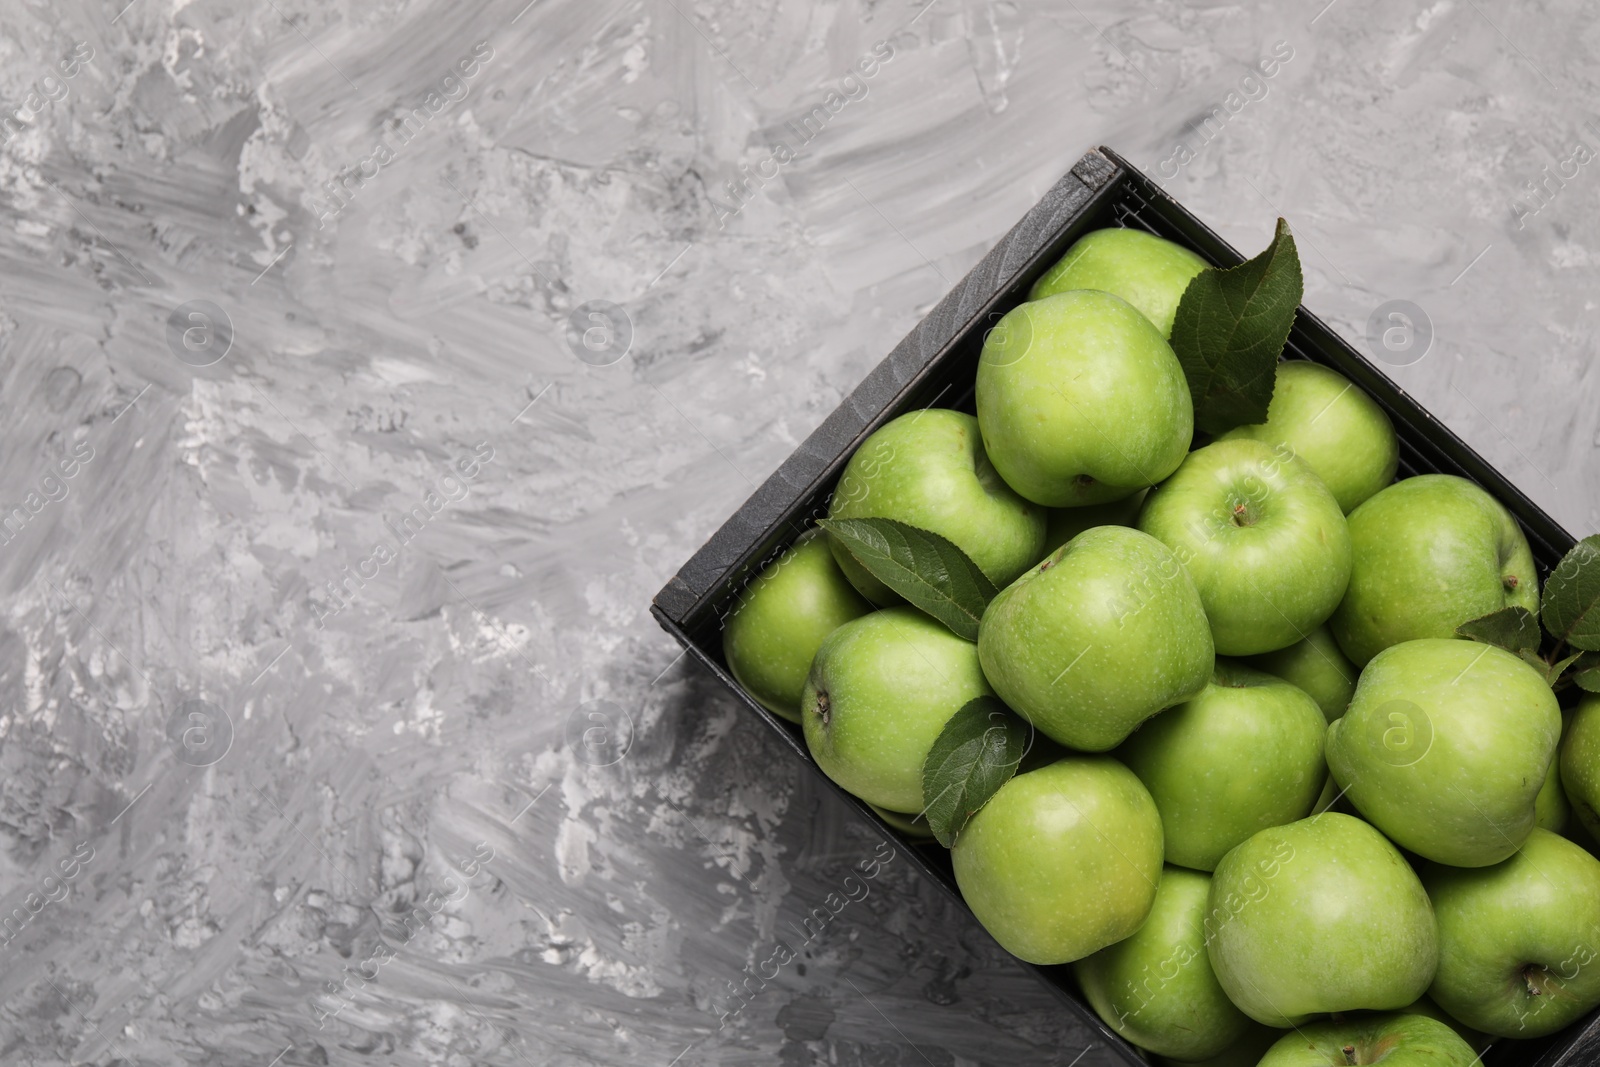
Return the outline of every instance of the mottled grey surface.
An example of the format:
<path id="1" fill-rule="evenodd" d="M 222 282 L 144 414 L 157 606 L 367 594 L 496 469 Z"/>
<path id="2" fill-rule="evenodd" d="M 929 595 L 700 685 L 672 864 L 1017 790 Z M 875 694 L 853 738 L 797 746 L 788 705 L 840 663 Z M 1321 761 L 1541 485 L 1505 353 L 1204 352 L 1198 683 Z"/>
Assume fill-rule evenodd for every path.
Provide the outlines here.
<path id="1" fill-rule="evenodd" d="M 820 931 L 802 924 L 877 843 L 659 632 L 646 611 L 652 593 L 984 250 L 1090 145 L 1118 147 L 1244 250 L 1262 247 L 1278 212 L 1293 222 L 1307 263 L 1307 303 L 1353 338 L 1386 300 L 1412 300 L 1432 319 L 1432 350 L 1392 374 L 1574 531 L 1600 528 L 1594 344 L 1600 275 L 1599 22 L 1578 3 L 1003 3 L 512 0 L 365 4 L 216 0 L 12 0 L 0 7 L 0 199 L 1 496 L 12 519 L 0 548 L 0 913 L 15 915 L 0 944 L 0 1061 L 9 1064 L 1071 1064 L 1090 1039 L 965 916 L 895 860 Z M 719 1030 L 728 985 L 746 968 L 776 975 Z M 581 362 L 568 335 L 573 308 L 602 305 Z M 1269 79 L 1243 80 L 1275 47 L 1293 52 Z"/>

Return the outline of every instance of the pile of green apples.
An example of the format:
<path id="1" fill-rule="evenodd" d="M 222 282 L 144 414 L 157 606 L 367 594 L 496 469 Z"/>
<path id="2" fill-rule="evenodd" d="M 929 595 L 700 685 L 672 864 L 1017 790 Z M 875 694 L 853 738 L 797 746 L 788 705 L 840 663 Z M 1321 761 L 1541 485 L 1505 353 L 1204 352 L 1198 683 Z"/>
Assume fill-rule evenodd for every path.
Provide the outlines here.
<path id="1" fill-rule="evenodd" d="M 799 725 L 820 769 L 907 834 L 928 834 L 930 755 L 958 712 L 983 698 L 1026 729 L 1027 744 L 990 789 L 974 788 L 946 829 L 956 881 L 972 912 L 1005 949 L 1031 964 L 1067 964 L 1099 1018 L 1133 1044 L 1171 1061 L 1237 1064 L 1471 1064 L 1489 1041 L 1548 1035 L 1600 1006 L 1600 698 L 1560 686 L 1551 639 L 1472 641 L 1457 630 L 1485 617 L 1540 618 L 1540 584 L 1526 539 L 1507 509 L 1470 480 L 1432 473 L 1396 480 L 1399 443 L 1383 408 L 1339 373 L 1305 361 L 1276 362 L 1267 419 L 1216 433 L 1197 432 L 1195 386 L 1170 343 L 1181 300 L 1206 263 L 1185 248 L 1134 229 L 1086 234 L 986 336 L 975 377 L 975 414 L 928 408 L 893 419 L 864 441 L 843 470 L 821 528 L 811 528 L 745 586 L 723 625 L 726 664 L 752 699 Z M 850 550 L 840 521 L 891 519 L 956 546 L 993 586 L 972 641 L 896 592 L 896 574 Z M 966 750 L 966 771 L 1006 746 L 997 735 Z"/>

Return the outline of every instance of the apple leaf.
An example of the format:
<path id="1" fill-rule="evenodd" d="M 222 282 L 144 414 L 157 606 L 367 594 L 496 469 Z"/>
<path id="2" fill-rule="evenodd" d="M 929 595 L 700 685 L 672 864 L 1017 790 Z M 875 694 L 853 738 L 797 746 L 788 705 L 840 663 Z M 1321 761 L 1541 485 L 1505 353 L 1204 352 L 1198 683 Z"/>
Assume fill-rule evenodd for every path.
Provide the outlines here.
<path id="1" fill-rule="evenodd" d="M 1587 692 L 1594 693 L 1600 693 L 1600 654 L 1587 652 L 1581 655 L 1580 661 L 1571 675 L 1572 681 L 1580 688 Z"/>
<path id="2" fill-rule="evenodd" d="M 996 697 L 982 696 L 967 703 L 947 721 L 923 763 L 924 814 L 935 837 L 948 849 L 965 824 L 1015 773 L 1027 747 L 1030 729 Z"/>
<path id="3" fill-rule="evenodd" d="M 1548 666 L 1546 673 L 1547 680 L 1553 688 L 1569 668 L 1573 666 L 1585 653 L 1581 652 L 1576 652 Z"/>
<path id="4" fill-rule="evenodd" d="M 1600 651 L 1600 535 L 1592 535 L 1579 542 L 1569 551 L 1546 581 L 1541 607 L 1541 613 L 1545 628 L 1556 638 L 1575 648 L 1587 651 Z"/>
<path id="5" fill-rule="evenodd" d="M 977 641 L 979 619 L 998 589 L 959 547 L 940 535 L 892 519 L 878 518 L 818 520 L 818 525 L 835 537 L 862 566 L 900 596 L 941 622 L 966 640 Z"/>
<path id="6" fill-rule="evenodd" d="M 1493 645 L 1517 653 L 1524 651 L 1537 652 L 1542 639 L 1538 621 L 1528 609 L 1518 606 L 1511 606 L 1459 625 L 1455 631 L 1457 635 L 1476 641 Z"/>
<path id="7" fill-rule="evenodd" d="M 1193 400 L 1197 428 L 1217 435 L 1240 425 L 1265 422 L 1274 388 L 1276 369 L 1303 294 L 1303 277 L 1295 243 L 1285 220 L 1280 218 L 1272 241 L 1263 253 L 1233 268 L 1207 268 L 1192 279 L 1179 302 L 1169 341 L 1183 368 Z"/>
<path id="8" fill-rule="evenodd" d="M 1585 653 L 1580 652 L 1574 653 L 1552 664 L 1539 656 L 1537 652 L 1524 649 L 1517 653 L 1526 662 L 1540 672 L 1547 684 L 1554 688 L 1568 668 Z"/>

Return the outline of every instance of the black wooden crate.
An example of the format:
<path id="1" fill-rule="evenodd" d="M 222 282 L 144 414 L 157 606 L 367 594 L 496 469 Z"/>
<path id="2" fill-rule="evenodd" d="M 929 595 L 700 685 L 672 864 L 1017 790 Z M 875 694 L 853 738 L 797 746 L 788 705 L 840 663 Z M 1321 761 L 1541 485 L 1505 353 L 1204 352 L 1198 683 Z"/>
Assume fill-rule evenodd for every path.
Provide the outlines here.
<path id="1" fill-rule="evenodd" d="M 825 511 L 834 483 L 855 449 L 879 426 L 908 411 L 937 405 L 973 412 L 973 385 L 984 334 L 1002 315 L 1025 300 L 1030 287 L 1083 233 L 1109 226 L 1137 227 L 1189 247 L 1216 266 L 1233 266 L 1245 258 L 1126 160 L 1104 146 L 1080 159 L 688 561 L 655 597 L 651 612 L 688 652 L 720 678 L 787 747 L 831 785 L 812 760 L 799 727 L 775 716 L 744 693 L 722 660 L 721 623 L 743 585 Z M 1462 475 L 1487 489 L 1520 521 L 1543 578 L 1575 542 L 1570 534 L 1316 316 L 1301 308 L 1284 355 L 1329 365 L 1367 391 L 1389 413 L 1400 439 L 1400 476 L 1433 472 Z M 1600 1012 L 1556 1034 L 1536 1041 L 1500 1041 L 1484 1056 L 1485 1067 L 1600 1067 Z M 1144 1063 L 1140 1053 L 1105 1026 L 1078 994 L 1067 966 L 1031 968 L 1110 1046 L 1135 1063 Z M 910 862 L 960 900 L 947 852 L 936 844 L 904 846 Z M 837 791 L 886 836 L 899 836 L 863 803 L 841 790 Z"/>

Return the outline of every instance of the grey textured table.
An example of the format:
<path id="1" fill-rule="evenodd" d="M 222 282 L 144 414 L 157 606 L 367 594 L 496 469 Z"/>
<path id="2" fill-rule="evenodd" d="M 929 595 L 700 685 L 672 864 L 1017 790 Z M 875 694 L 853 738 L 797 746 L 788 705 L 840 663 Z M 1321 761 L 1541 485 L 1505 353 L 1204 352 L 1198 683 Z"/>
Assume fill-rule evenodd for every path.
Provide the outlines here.
<path id="1" fill-rule="evenodd" d="M 876 843 L 661 635 L 646 611 L 651 594 L 982 252 L 1090 145 L 1116 146 L 1244 250 L 1263 247 L 1280 212 L 1301 238 L 1309 304 L 1354 339 L 1388 300 L 1413 301 L 1434 334 L 1392 375 L 1578 534 L 1600 528 L 1594 345 L 1600 264 L 1597 21 L 1578 4 L 1176 3 L 769 3 L 553 0 L 375 5 L 98 0 L 0 9 L 1 387 L 4 617 L 0 653 L 0 1061 L 9 1064 L 1066 1064 L 1109 1059 L 977 926 L 885 853 L 863 899 L 826 904 Z"/>

